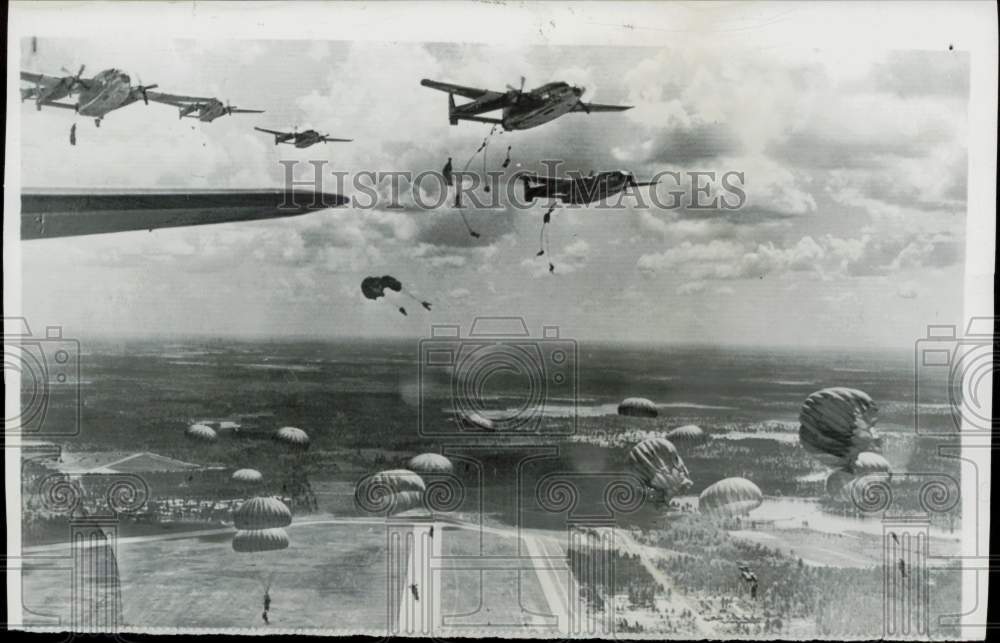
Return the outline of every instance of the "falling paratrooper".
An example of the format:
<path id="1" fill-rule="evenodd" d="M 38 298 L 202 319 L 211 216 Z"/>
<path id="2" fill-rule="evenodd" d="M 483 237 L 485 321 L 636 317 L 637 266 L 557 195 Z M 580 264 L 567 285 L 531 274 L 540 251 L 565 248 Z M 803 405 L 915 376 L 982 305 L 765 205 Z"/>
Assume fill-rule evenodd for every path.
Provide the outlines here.
<path id="1" fill-rule="evenodd" d="M 289 548 L 289 538 L 283 528 L 291 524 L 292 516 L 290 509 L 278 498 L 270 497 L 255 497 L 243 503 L 234 513 L 234 525 L 237 530 L 233 537 L 232 548 L 237 553 L 248 556 L 252 567 L 257 568 L 264 589 L 265 603 L 264 619 L 270 607 L 270 589 L 275 575 L 274 552 Z"/>

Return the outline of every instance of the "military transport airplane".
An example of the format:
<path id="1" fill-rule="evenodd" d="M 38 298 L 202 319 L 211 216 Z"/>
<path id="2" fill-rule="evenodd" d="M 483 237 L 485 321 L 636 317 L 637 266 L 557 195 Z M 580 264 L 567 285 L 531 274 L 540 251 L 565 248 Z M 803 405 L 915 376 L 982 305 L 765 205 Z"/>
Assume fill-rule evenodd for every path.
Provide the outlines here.
<path id="1" fill-rule="evenodd" d="M 291 144 L 298 148 L 305 148 L 317 143 L 336 142 L 352 142 L 353 139 L 332 138 L 327 135 L 321 135 L 317 131 L 310 129 L 302 132 L 294 131 L 290 133 L 255 127 L 255 130 L 271 134 L 275 136 L 275 146 L 284 143 Z"/>
<path id="2" fill-rule="evenodd" d="M 246 109 L 230 106 L 228 101 L 224 104 L 216 98 L 206 98 L 165 94 L 158 92 L 150 95 L 150 99 L 160 103 L 172 105 L 179 108 L 179 118 L 196 118 L 203 122 L 210 122 L 222 116 L 238 113 L 264 113 L 264 110 Z"/>
<path id="3" fill-rule="evenodd" d="M 81 78 L 83 66 L 79 75 L 68 78 L 51 76 L 21 71 L 21 79 L 35 84 L 36 86 L 31 96 L 21 96 L 35 98 L 38 109 L 47 106 L 71 109 L 82 115 L 94 117 L 95 123 L 99 128 L 102 118 L 108 113 L 142 99 L 146 105 L 156 94 L 147 92 L 158 85 L 132 86 L 130 77 L 119 69 L 106 69 L 92 78 Z M 74 94 L 78 94 L 76 103 L 63 103 L 58 100 Z"/>
<path id="4" fill-rule="evenodd" d="M 350 200 L 339 194 L 307 191 L 263 190 L 161 190 L 75 189 L 63 190 L 25 188 L 21 194 L 21 240 L 28 240 L 140 230 L 279 218 L 301 215 L 346 204 Z"/>
<path id="5" fill-rule="evenodd" d="M 612 112 L 628 110 L 633 106 L 606 105 L 583 102 L 582 96 L 586 89 L 563 82 L 551 82 L 527 92 L 523 90 L 524 80 L 522 76 L 520 90 L 509 86 L 505 92 L 501 92 L 467 87 L 425 79 L 421 80 L 421 85 L 446 92 L 449 96 L 449 123 L 456 126 L 460 120 L 499 124 L 506 130 L 523 130 L 538 126 L 571 112 Z M 502 109 L 500 118 L 484 117 L 480 114 Z M 456 105 L 454 98 L 455 94 L 471 99 L 468 103 Z"/>
<path id="6" fill-rule="evenodd" d="M 538 198 L 549 198 L 572 204 L 587 204 L 619 193 L 629 188 L 634 187 L 655 185 L 656 182 L 637 182 L 632 174 L 620 171 L 608 171 L 585 177 L 559 178 L 534 175 L 524 175 L 520 176 L 523 183 L 525 200 L 530 202 Z"/>

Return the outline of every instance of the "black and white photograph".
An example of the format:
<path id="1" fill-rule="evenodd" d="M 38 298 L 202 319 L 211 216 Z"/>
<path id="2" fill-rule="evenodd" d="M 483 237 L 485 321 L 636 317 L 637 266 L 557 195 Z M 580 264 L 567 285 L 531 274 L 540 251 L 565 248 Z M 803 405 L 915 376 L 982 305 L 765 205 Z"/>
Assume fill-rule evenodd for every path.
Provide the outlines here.
<path id="1" fill-rule="evenodd" d="M 12 2 L 8 10 L 4 242 L 4 333 L 7 628 L 31 632 L 533 638 L 977 640 L 987 635 L 990 512 L 997 130 L 997 6 L 987 2 L 495 2 Z"/>

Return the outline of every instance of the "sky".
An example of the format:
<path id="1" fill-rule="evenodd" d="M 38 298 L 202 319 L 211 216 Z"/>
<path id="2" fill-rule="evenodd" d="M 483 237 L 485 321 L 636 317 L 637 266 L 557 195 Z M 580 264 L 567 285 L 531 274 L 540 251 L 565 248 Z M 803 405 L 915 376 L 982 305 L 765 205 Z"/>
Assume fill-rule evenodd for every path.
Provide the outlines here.
<path id="1" fill-rule="evenodd" d="M 223 117 L 210 124 L 178 118 L 173 107 L 138 103 L 107 115 L 101 127 L 63 110 L 21 105 L 22 183 L 36 187 L 247 188 L 281 186 L 284 160 L 326 162 L 330 171 L 438 171 L 450 155 L 462 167 L 491 128 L 475 123 L 447 124 L 447 95 L 419 86 L 421 77 L 498 90 L 525 77 L 527 89 L 558 79 L 585 87 L 587 101 L 636 106 L 624 113 L 572 114 L 531 130 L 504 133 L 491 141 L 486 169 L 497 170 L 509 144 L 514 169 L 539 170 L 544 159 L 562 159 L 567 170 L 629 170 L 640 180 L 662 171 L 743 172 L 747 202 L 738 210 L 665 210 L 625 200 L 625 209 L 558 209 L 549 228 L 551 257 L 536 257 L 543 206 L 466 213 L 481 236 L 471 238 L 454 208 L 425 211 L 404 200 L 402 208 L 338 209 L 282 220 L 37 241 L 22 244 L 23 308 L 36 325 L 62 324 L 65 334 L 201 334 L 219 336 L 425 337 L 433 324 L 470 325 L 475 316 L 522 316 L 532 331 L 557 324 L 563 337 L 610 341 L 817 346 L 909 346 L 932 324 L 961 324 L 966 209 L 969 67 L 968 55 L 955 51 L 797 51 L 720 48 L 535 47 L 418 43 L 163 40 L 127 36 L 96 40 L 40 39 L 36 54 L 22 44 L 22 68 L 52 75 L 87 64 L 85 76 L 115 66 L 164 92 L 212 96 L 267 113 Z M 405 299 L 373 302 L 361 296 L 362 278 L 395 274 L 409 291 L 435 304 L 429 313 Z M 252 129 L 256 125 L 273 129 L 311 128 L 355 142 L 296 150 Z M 67 144 L 71 123 L 78 122 L 77 146 Z M 412 309 L 406 318 L 394 311 L 397 304 Z M 663 202 L 674 185 L 660 185 Z"/>

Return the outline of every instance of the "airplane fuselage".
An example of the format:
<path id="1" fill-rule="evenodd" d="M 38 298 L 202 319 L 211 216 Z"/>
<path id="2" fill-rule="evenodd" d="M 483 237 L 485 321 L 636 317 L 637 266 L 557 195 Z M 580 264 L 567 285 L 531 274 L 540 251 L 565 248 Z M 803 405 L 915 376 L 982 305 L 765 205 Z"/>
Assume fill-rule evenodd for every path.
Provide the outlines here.
<path id="1" fill-rule="evenodd" d="M 221 101 L 211 101 L 200 108 L 198 115 L 198 119 L 203 122 L 210 122 L 226 114 L 226 107 Z"/>
<path id="2" fill-rule="evenodd" d="M 564 203 L 581 205 L 595 202 L 619 193 L 630 187 L 629 176 L 619 172 L 608 172 L 589 177 L 583 177 L 542 183 L 536 186 L 526 187 L 525 196 L 529 201 L 538 198 L 545 198 L 558 199 Z"/>
<path id="3" fill-rule="evenodd" d="M 321 135 L 316 130 L 305 130 L 307 131 L 300 132 L 295 135 L 293 143 L 296 148 L 306 148 L 321 141 Z"/>
<path id="4" fill-rule="evenodd" d="M 101 118 L 110 112 L 134 101 L 130 77 L 125 73 L 116 69 L 108 69 L 97 74 L 92 80 L 88 81 L 88 86 L 81 90 L 77 102 L 79 115 Z"/>
<path id="5" fill-rule="evenodd" d="M 504 108 L 501 121 L 505 130 L 523 130 L 533 128 L 551 121 L 572 111 L 579 101 L 580 97 L 575 88 L 564 83 L 552 83 L 536 89 L 529 93 L 524 95 L 520 102 Z"/>

